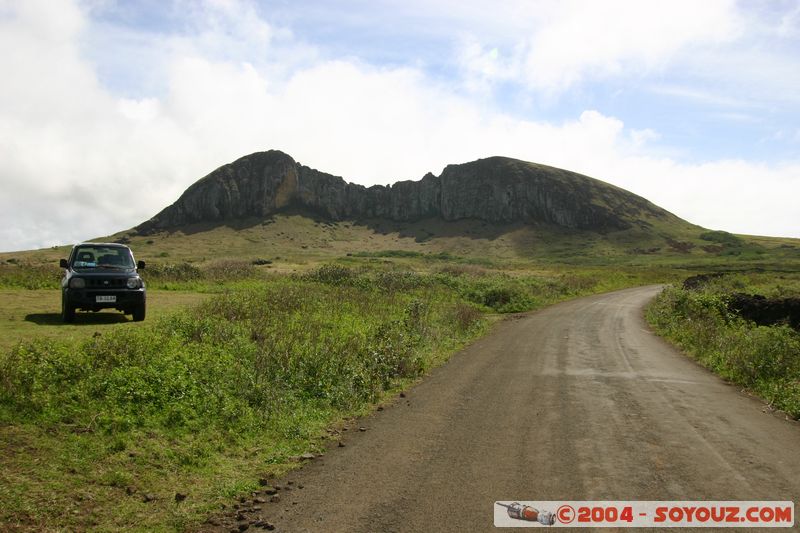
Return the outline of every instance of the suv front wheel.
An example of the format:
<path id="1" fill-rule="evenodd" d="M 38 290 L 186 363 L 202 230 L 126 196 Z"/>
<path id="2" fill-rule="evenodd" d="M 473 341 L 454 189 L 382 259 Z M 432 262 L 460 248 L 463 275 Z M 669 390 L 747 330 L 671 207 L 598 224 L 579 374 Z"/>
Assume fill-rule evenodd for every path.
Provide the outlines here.
<path id="1" fill-rule="evenodd" d="M 61 318 L 64 323 L 72 323 L 75 318 L 75 308 L 68 304 L 66 298 L 62 296 L 62 305 Z"/>
<path id="2" fill-rule="evenodd" d="M 146 308 L 144 302 L 134 308 L 132 312 L 133 321 L 144 321 L 146 313 Z"/>

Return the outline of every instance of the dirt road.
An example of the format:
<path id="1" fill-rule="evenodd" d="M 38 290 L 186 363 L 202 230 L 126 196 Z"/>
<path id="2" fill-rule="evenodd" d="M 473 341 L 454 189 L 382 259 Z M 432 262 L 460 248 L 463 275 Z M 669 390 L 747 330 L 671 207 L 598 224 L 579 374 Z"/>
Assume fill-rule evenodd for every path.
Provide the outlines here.
<path id="1" fill-rule="evenodd" d="M 641 317 L 644 304 L 657 293 L 659 287 L 645 287 L 579 299 L 500 324 L 493 333 L 457 355 L 392 406 L 359 423 L 367 430 L 343 432 L 344 444 L 287 478 L 304 489 L 283 493 L 280 504 L 269 504 L 269 518 L 278 531 L 352 531 L 365 532 L 492 531 L 494 500 L 800 500 L 800 424 L 765 412 L 764 404 L 741 393 L 679 353 L 649 331 Z"/>

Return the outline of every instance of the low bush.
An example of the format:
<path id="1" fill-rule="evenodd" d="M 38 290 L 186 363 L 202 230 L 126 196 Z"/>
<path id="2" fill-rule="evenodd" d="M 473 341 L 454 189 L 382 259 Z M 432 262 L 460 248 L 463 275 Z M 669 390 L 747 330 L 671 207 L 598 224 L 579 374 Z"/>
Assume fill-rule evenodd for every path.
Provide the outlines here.
<path id="1" fill-rule="evenodd" d="M 207 279 L 217 282 L 237 281 L 253 277 L 256 271 L 252 262 L 243 260 L 231 259 L 218 260 L 211 263 L 204 268 L 204 272 Z"/>
<path id="2" fill-rule="evenodd" d="M 8 262 L 0 262 L 0 288 L 45 289 L 55 289 L 59 288 L 63 270 L 58 267 L 57 263 L 44 265 L 33 265 L 22 262 L 9 260 Z"/>
<path id="3" fill-rule="evenodd" d="M 700 234 L 699 238 L 706 241 L 732 246 L 738 246 L 743 244 L 743 240 L 735 235 L 724 231 L 720 231 L 708 231 Z"/>
<path id="4" fill-rule="evenodd" d="M 146 269 L 142 271 L 142 277 L 148 282 L 152 281 L 161 282 L 185 282 L 198 281 L 202 279 L 203 275 L 199 267 L 188 262 L 176 263 L 168 263 L 148 262 Z"/>

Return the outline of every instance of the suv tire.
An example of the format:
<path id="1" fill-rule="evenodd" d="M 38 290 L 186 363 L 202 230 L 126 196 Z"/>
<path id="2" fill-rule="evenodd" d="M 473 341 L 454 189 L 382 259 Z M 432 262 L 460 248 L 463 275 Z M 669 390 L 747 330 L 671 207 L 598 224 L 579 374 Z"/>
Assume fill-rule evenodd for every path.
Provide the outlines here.
<path id="1" fill-rule="evenodd" d="M 62 305 L 61 318 L 64 323 L 70 323 L 74 322 L 75 316 L 75 308 L 68 304 L 66 298 L 62 298 Z"/>
<path id="2" fill-rule="evenodd" d="M 134 306 L 132 313 L 133 321 L 144 321 L 146 314 L 146 308 L 144 303 L 140 305 L 135 307 Z"/>

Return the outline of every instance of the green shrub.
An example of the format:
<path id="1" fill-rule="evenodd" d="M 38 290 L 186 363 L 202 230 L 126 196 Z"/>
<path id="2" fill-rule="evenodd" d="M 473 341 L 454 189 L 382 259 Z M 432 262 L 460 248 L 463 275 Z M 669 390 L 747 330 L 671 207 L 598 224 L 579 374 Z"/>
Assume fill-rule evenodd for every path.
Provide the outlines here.
<path id="1" fill-rule="evenodd" d="M 305 274 L 303 278 L 311 281 L 315 281 L 331 285 L 341 285 L 349 283 L 356 277 L 356 271 L 350 268 L 344 266 L 333 264 L 325 264 Z"/>
<path id="2" fill-rule="evenodd" d="M 736 246 L 740 245 L 743 243 L 742 239 L 730 233 L 723 231 L 708 231 L 699 235 L 700 239 L 721 244 Z"/>
<path id="3" fill-rule="evenodd" d="M 185 262 L 179 263 L 163 263 L 149 262 L 146 268 L 141 274 L 146 281 L 173 282 L 179 282 L 198 281 L 202 279 L 202 272 L 198 267 L 190 263 Z"/>
<path id="4" fill-rule="evenodd" d="M 476 279 L 465 285 L 462 289 L 462 294 L 470 301 L 501 313 L 525 311 L 536 308 L 538 303 L 535 292 L 536 286 L 529 280 L 520 280 L 507 277 L 497 277 L 486 279 Z"/>
<path id="5" fill-rule="evenodd" d="M 452 323 L 453 321 L 460 332 L 467 332 L 473 329 L 476 325 L 480 323 L 481 315 L 480 310 L 474 306 L 460 302 L 453 305 L 450 311 L 452 315 Z"/>
<path id="6" fill-rule="evenodd" d="M 256 271 L 252 262 L 243 260 L 227 259 L 229 260 L 218 260 L 213 262 L 203 269 L 207 278 L 213 281 L 220 282 L 233 281 L 245 279 L 252 277 Z"/>

